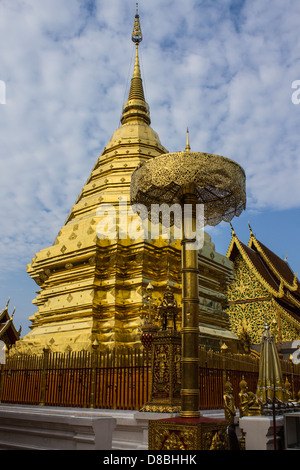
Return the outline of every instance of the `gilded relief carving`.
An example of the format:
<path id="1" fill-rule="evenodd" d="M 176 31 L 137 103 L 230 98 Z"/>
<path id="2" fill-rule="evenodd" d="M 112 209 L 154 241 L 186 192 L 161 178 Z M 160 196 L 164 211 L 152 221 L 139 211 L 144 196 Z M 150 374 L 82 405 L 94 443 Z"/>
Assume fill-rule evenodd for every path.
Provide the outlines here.
<path id="1" fill-rule="evenodd" d="M 226 431 L 227 427 L 227 422 L 223 421 L 213 424 L 206 422 L 195 421 L 193 425 L 183 419 L 181 420 L 174 419 L 159 421 L 154 420 L 149 421 L 149 450 L 228 450 L 228 439 Z"/>

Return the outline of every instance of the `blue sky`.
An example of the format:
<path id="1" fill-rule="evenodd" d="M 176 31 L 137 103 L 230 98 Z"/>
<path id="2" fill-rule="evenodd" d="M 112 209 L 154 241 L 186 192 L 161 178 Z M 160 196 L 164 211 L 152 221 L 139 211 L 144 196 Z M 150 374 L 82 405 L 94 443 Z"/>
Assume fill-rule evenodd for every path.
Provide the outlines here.
<path id="1" fill-rule="evenodd" d="M 143 35 L 140 52 L 145 94 L 151 110 L 152 128 L 159 134 L 161 142 L 170 152 L 184 149 L 188 126 L 192 150 L 219 154 L 237 161 L 245 170 L 247 179 L 247 209 L 240 217 L 231 221 L 240 239 L 247 243 L 249 237 L 248 220 L 259 239 L 282 257 L 286 256 L 293 270 L 300 275 L 300 253 L 298 247 L 300 223 L 300 143 L 299 139 L 300 105 L 292 103 L 292 82 L 300 79 L 300 2 L 288 0 L 184 0 L 140 0 L 139 6 Z M 0 0 L 0 79 L 6 83 L 6 104 L 0 104 L 0 192 L 1 196 L 0 215 L 0 303 L 3 307 L 11 296 L 11 311 L 16 305 L 15 322 L 26 334 L 30 323 L 28 319 L 37 309 L 30 303 L 39 287 L 26 274 L 26 266 L 37 251 L 52 244 L 98 157 L 118 126 L 123 104 L 126 100 L 133 66 L 134 46 L 130 41 L 135 11 L 135 0 Z M 230 238 L 230 229 L 227 223 L 208 230 L 218 251 L 226 253 Z"/>

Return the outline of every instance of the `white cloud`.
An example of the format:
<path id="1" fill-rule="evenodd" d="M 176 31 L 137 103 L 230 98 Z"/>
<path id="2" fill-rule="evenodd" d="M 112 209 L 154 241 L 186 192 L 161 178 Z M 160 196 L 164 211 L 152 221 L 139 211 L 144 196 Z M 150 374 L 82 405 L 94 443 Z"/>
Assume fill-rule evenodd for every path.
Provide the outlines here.
<path id="1" fill-rule="evenodd" d="M 96 1 L 72 0 L 3 0 L 0 4 L 0 79 L 6 82 L 7 105 L 0 105 L 0 125 L 1 133 L 0 166 L 1 228 L 0 265 L 3 270 L 27 264 L 36 251 L 52 243 L 90 172 L 97 158 L 117 127 L 129 84 L 134 48 L 130 40 L 136 3 L 129 0 L 100 0 Z M 300 206 L 299 129 L 300 106 L 291 104 L 292 80 L 300 79 L 299 36 L 300 4 L 290 1 L 241 1 L 217 0 L 213 2 L 152 0 L 139 5 L 144 39 L 140 49 L 146 95 L 151 109 L 152 126 L 159 134 L 163 145 L 171 151 L 184 149 L 186 126 L 190 128 L 191 150 L 213 152 L 235 159 L 244 167 L 247 174 L 248 208 L 287 208 Z"/>

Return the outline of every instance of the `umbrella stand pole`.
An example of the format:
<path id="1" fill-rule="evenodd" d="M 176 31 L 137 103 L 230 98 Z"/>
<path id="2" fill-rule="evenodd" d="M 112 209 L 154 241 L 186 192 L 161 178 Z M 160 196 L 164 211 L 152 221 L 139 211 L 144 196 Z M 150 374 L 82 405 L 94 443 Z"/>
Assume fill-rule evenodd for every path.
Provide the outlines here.
<path id="1" fill-rule="evenodd" d="M 183 222 L 182 251 L 182 327 L 181 331 L 182 337 L 182 373 L 181 396 L 181 417 L 199 417 L 199 386 L 198 382 L 199 370 L 199 316 L 198 273 L 198 250 L 191 249 L 191 243 L 195 243 L 196 239 L 192 234 L 191 229 L 195 235 L 196 225 L 196 206 L 197 200 L 193 184 L 186 186 L 183 197 Z"/>

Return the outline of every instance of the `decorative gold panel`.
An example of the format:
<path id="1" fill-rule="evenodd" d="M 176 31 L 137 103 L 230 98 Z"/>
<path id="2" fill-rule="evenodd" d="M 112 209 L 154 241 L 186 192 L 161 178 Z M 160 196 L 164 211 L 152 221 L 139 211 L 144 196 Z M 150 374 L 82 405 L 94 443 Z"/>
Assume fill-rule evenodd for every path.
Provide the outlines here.
<path id="1" fill-rule="evenodd" d="M 228 450 L 227 427 L 229 422 L 202 417 L 198 418 L 184 418 L 178 417 L 161 420 L 149 420 L 148 449 L 151 450 Z"/>
<path id="2" fill-rule="evenodd" d="M 181 335 L 177 331 L 171 330 L 157 332 L 153 340 L 152 361 L 152 379 L 150 401 L 143 407 L 141 411 L 154 412 L 179 412 L 181 408 L 180 387 L 181 389 Z"/>

